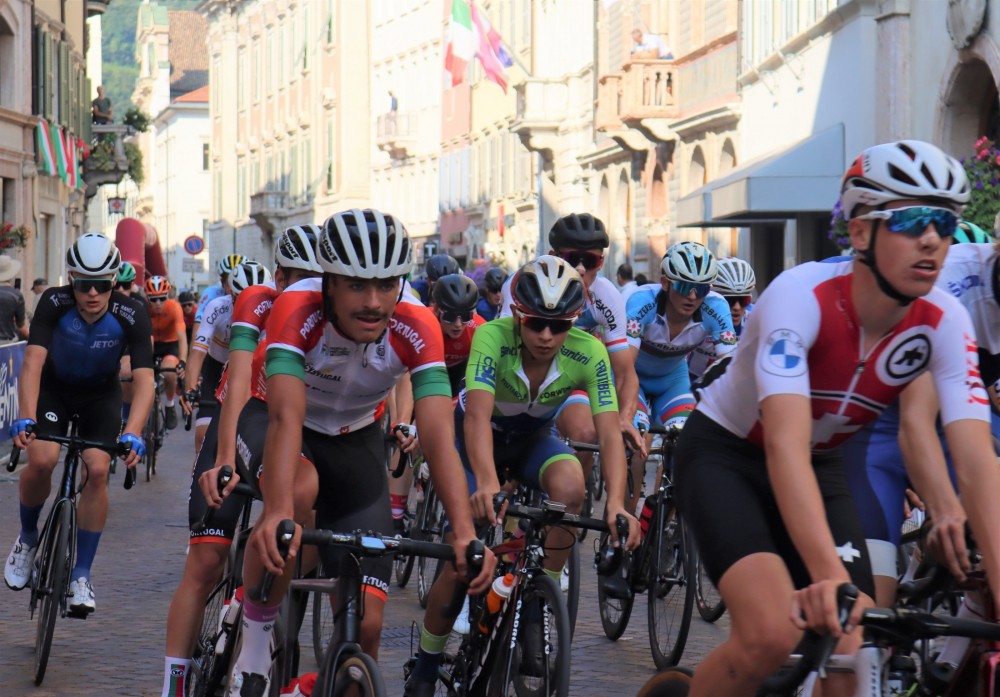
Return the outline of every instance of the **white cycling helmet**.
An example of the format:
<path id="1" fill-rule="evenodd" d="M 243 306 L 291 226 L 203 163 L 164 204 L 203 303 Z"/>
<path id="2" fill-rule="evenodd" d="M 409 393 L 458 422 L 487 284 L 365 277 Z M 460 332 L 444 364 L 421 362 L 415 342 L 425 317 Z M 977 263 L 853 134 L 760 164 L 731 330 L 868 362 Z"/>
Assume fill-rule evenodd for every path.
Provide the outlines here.
<path id="1" fill-rule="evenodd" d="M 661 274 L 672 281 L 681 281 L 699 284 L 713 283 L 717 274 L 717 262 L 708 248 L 699 243 L 691 241 L 684 241 L 673 245 L 668 249 L 661 262 Z"/>
<path id="2" fill-rule="evenodd" d="M 737 296 L 749 294 L 755 287 L 755 274 L 749 263 L 742 259 L 735 257 L 730 257 L 717 261 L 717 275 L 712 285 L 714 290 L 724 296 Z"/>
<path id="3" fill-rule="evenodd" d="M 324 272 L 353 278 L 370 279 L 381 279 L 405 276 L 412 270 L 411 247 L 405 227 L 390 215 L 371 209 L 354 209 L 334 214 L 326 220 L 318 245 L 318 262 Z"/>
<path id="4" fill-rule="evenodd" d="M 585 302 L 585 293 L 582 280 L 579 274 L 570 264 L 558 257 L 551 255 L 544 255 L 533 261 L 526 264 L 517 271 L 511 282 L 511 294 L 515 306 L 521 314 L 556 319 L 568 319 L 578 315 Z"/>
<path id="5" fill-rule="evenodd" d="M 959 213 L 970 198 L 970 185 L 962 164 L 933 144 L 915 140 L 903 140 L 869 147 L 858 156 L 843 177 L 841 199 L 845 217 L 849 220 L 858 206 L 877 206 L 902 199 L 930 199 Z"/>
<path id="6" fill-rule="evenodd" d="M 105 276 L 111 274 L 116 274 L 121 263 L 121 255 L 119 250 L 109 238 L 99 233 L 86 233 L 77 239 L 68 250 L 66 256 L 68 269 L 79 276 Z"/>
<path id="7" fill-rule="evenodd" d="M 250 286 L 263 284 L 271 281 L 271 275 L 265 267 L 257 262 L 253 261 L 245 261 L 234 268 L 230 278 L 230 285 L 234 297 L 238 296 L 241 292 Z"/>
<path id="8" fill-rule="evenodd" d="M 317 259 L 316 248 L 322 230 L 319 226 L 311 224 L 288 227 L 278 239 L 275 249 L 275 262 L 277 266 L 287 269 L 293 268 L 321 274 L 323 270 Z"/>

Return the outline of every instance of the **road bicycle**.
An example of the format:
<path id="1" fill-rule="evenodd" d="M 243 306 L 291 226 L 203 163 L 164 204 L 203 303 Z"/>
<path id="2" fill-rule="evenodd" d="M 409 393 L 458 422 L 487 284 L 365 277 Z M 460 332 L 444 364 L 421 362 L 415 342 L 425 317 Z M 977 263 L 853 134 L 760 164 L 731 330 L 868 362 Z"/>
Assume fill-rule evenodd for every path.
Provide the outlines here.
<path id="1" fill-rule="evenodd" d="M 145 471 L 145 479 L 148 483 L 156 473 L 156 466 L 157 454 L 164 441 L 166 432 L 166 408 L 162 401 L 165 385 L 164 373 L 176 373 L 178 368 L 161 368 L 162 357 L 156 357 L 154 361 L 154 393 L 152 407 L 148 418 L 143 428 L 142 437 L 147 446 L 147 450 L 143 460 Z M 178 387 L 179 394 L 183 394 L 183 382 L 179 380 Z M 121 378 L 121 382 L 134 382 L 132 377 Z"/>
<path id="2" fill-rule="evenodd" d="M 116 442 L 108 443 L 81 438 L 78 429 L 79 415 L 73 415 L 70 421 L 69 436 L 47 435 L 36 434 L 35 438 L 65 445 L 67 449 L 59 492 L 50 509 L 42 532 L 31 575 L 29 608 L 32 618 L 38 610 L 38 621 L 36 633 L 34 683 L 39 686 L 44 678 L 50 654 L 56 619 L 68 615 L 86 618 L 86 614 L 74 615 L 68 611 L 67 602 L 71 580 L 70 575 L 75 562 L 77 529 L 77 497 L 86 484 L 89 473 L 85 474 L 82 485 L 77 485 L 83 450 L 98 449 L 106 451 L 114 458 L 127 456 L 130 450 L 127 445 Z M 14 446 L 7 467 L 7 472 L 14 472 L 19 461 L 21 449 Z M 124 489 L 131 489 L 135 481 L 135 468 L 126 468 Z M 35 432 L 34 427 L 28 427 L 27 433 Z"/>
<path id="3" fill-rule="evenodd" d="M 650 432 L 663 434 L 661 450 L 662 465 L 657 491 L 645 500 L 643 517 L 648 516 L 648 527 L 638 548 L 624 558 L 616 574 L 600 578 L 598 584 L 599 611 L 605 635 L 612 640 L 620 638 L 627 627 L 636 594 L 647 592 L 649 640 L 653 660 L 659 670 L 676 665 L 683 654 L 692 615 L 697 572 L 693 557 L 693 548 L 674 500 L 671 465 L 674 447 L 681 431 L 675 427 L 652 427 Z M 603 535 L 600 542 L 602 550 L 607 544 L 608 536 Z"/>

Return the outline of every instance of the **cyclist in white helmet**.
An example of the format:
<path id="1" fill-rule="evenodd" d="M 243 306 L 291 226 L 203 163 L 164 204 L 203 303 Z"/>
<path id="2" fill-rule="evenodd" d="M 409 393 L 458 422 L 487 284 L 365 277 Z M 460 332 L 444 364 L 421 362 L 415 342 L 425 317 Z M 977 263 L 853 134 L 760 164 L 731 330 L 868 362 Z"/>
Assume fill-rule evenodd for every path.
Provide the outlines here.
<path id="1" fill-rule="evenodd" d="M 755 273 L 748 261 L 735 257 L 730 257 L 718 261 L 718 272 L 712 288 L 723 297 L 729 305 L 732 317 L 733 325 L 738 338 L 744 329 L 744 322 L 749 315 L 752 308 L 753 294 L 756 283 Z"/>

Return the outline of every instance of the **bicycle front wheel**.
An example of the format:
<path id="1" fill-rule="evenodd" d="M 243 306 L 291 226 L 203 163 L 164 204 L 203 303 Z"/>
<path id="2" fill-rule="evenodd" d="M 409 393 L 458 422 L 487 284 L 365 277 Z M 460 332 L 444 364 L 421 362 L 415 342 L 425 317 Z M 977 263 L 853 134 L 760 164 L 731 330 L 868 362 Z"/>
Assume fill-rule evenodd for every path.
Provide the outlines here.
<path id="1" fill-rule="evenodd" d="M 615 579 L 621 588 L 627 589 L 622 598 L 613 597 L 606 592 L 605 579 L 599 575 L 597 581 L 599 612 L 603 629 L 607 638 L 616 642 L 622 635 L 627 627 L 634 603 L 634 591 L 631 581 L 631 566 L 633 557 L 631 553 L 623 552 L 623 557 L 619 566 L 615 573 L 621 579 Z M 608 544 L 609 533 L 605 532 L 601 534 L 599 549 L 604 550 Z"/>
<path id="2" fill-rule="evenodd" d="M 425 491 L 425 498 L 418 508 L 417 518 L 411 530 L 411 538 L 421 540 L 441 542 L 443 534 L 443 510 L 433 487 L 429 483 Z M 426 608 L 427 600 L 432 584 L 439 574 L 442 567 L 435 560 L 422 556 L 417 559 L 417 588 L 418 600 L 422 608 Z"/>
<path id="3" fill-rule="evenodd" d="M 386 688 L 377 664 L 369 655 L 359 653 L 344 658 L 338 667 L 332 684 L 328 686 L 324 693 L 325 697 L 386 697 Z"/>
<path id="4" fill-rule="evenodd" d="M 706 622 L 713 623 L 720 619 L 725 612 L 725 605 L 720 594 L 708 576 L 701 561 L 700 555 L 692 544 L 691 548 L 697 558 L 695 584 L 695 592 L 697 608 L 700 615 Z"/>
<path id="5" fill-rule="evenodd" d="M 651 547 L 648 595 L 648 621 L 650 647 L 655 664 L 659 670 L 677 665 L 682 655 L 688 634 L 694 603 L 694 570 L 689 562 L 684 527 L 677 510 L 669 501 L 663 501 L 657 508 L 654 519 L 655 525 L 649 532 L 657 537 L 650 541 Z"/>
<path id="6" fill-rule="evenodd" d="M 53 514 L 40 550 L 41 557 L 38 569 L 38 575 L 32 591 L 37 598 L 40 605 L 36 635 L 34 682 L 36 686 L 41 684 L 44 678 L 51 647 L 56 619 L 61 613 L 67 593 L 68 576 L 70 572 L 72 550 L 70 544 L 72 521 L 71 504 L 65 500 L 60 500 L 55 503 L 56 509 Z"/>
<path id="7" fill-rule="evenodd" d="M 565 597 L 570 625 L 570 637 L 574 636 L 580 597 L 580 586 L 582 574 L 579 545 L 575 544 L 572 548 L 559 584 L 568 583 L 565 593 Z"/>
<path id="8" fill-rule="evenodd" d="M 232 595 L 231 585 L 227 580 L 223 580 L 214 587 L 205 604 L 201 627 L 196 641 L 192 658 L 192 663 L 185 682 L 185 692 L 188 697 L 208 697 L 213 695 L 222 682 L 225 668 L 228 664 L 229 655 L 225 650 L 220 654 L 216 654 L 216 648 L 221 639 L 223 647 L 228 636 L 228 629 L 223 626 L 223 617 L 228 608 L 228 602 Z"/>
<path id="9" fill-rule="evenodd" d="M 325 593 L 315 593 L 312 606 L 312 635 L 314 655 L 317 664 L 321 666 L 333 634 L 334 626 L 333 601 L 332 596 Z"/>

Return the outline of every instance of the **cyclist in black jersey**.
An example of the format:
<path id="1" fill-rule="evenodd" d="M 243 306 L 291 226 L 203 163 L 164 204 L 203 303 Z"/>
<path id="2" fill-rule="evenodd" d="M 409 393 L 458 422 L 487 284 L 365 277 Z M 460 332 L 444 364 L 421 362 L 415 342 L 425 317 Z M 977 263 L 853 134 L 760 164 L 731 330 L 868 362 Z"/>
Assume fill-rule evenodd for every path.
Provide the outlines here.
<path id="1" fill-rule="evenodd" d="M 142 295 L 134 292 L 136 273 L 135 267 L 129 262 L 123 260 L 117 274 L 114 290 L 125 295 L 133 298 L 142 304 L 148 317 L 149 313 L 148 303 Z M 122 380 L 122 418 L 127 420 L 130 412 L 133 392 L 131 366 L 131 359 L 129 355 L 123 355 L 121 359 L 119 376 Z"/>
<path id="2" fill-rule="evenodd" d="M 26 349 L 19 387 L 20 418 L 10 427 L 14 445 L 28 448 L 28 465 L 19 478 L 21 531 L 5 566 L 5 582 L 16 591 L 27 586 L 38 541 L 38 519 L 51 489 L 51 477 L 59 457 L 59 444 L 34 439 L 36 434 L 65 435 L 71 418 L 78 415 L 80 437 L 107 442 L 118 440 L 131 448 L 125 464 L 133 468 L 146 451 L 140 434 L 151 407 L 153 395 L 152 347 L 149 319 L 135 300 L 112 291 L 121 253 L 108 238 L 95 232 L 80 237 L 67 253 L 71 284 L 48 289 L 41 297 L 34 316 L 29 344 Z M 76 562 L 71 574 L 71 610 L 87 614 L 95 609 L 94 592 L 88 577 L 108 513 L 107 477 L 111 457 L 102 450 L 86 449 L 82 454 L 88 472 L 79 504 Z M 120 437 L 121 390 L 118 379 L 119 361 L 126 352 L 131 356 L 135 406 Z M 29 425 L 36 431 L 27 434 Z"/>

